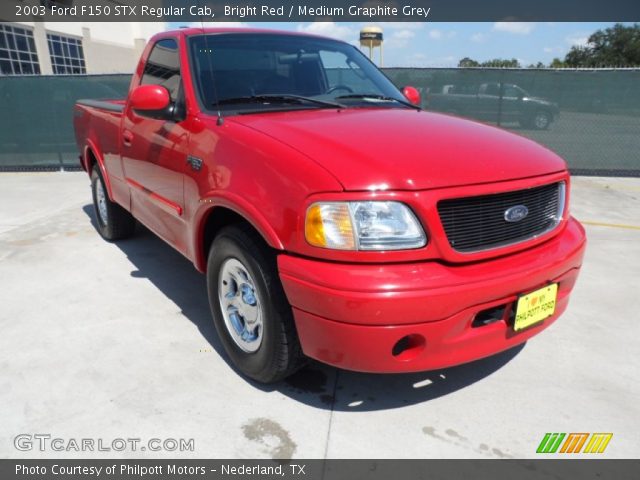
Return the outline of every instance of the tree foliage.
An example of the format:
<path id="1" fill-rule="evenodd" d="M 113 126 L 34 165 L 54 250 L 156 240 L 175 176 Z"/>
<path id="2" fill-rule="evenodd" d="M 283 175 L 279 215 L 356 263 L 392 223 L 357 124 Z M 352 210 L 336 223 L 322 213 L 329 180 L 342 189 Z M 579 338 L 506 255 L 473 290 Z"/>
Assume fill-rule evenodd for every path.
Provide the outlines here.
<path id="1" fill-rule="evenodd" d="M 631 26 L 627 26 L 620 24 L 615 24 L 614 26 L 603 30 L 598 30 L 589 37 L 587 46 L 573 46 L 565 58 L 565 64 L 569 67 L 604 67 L 608 66 L 629 67 L 635 67 L 640 66 L 640 24 L 635 24 Z"/>
<path id="2" fill-rule="evenodd" d="M 566 68 L 567 66 L 567 64 L 562 60 L 556 57 L 551 62 L 549 66 L 551 68 Z"/>
<path id="3" fill-rule="evenodd" d="M 621 24 L 616 24 L 612 27 L 597 31 L 590 35 L 585 46 L 573 46 L 564 59 L 554 58 L 548 66 L 550 68 L 586 68 L 609 67 L 640 67 L 640 24 L 637 23 L 629 26 Z M 509 68 L 520 68 L 521 66 L 516 59 L 495 59 L 483 62 L 479 62 L 466 56 L 458 62 L 458 67 L 486 67 Z M 528 68 L 546 68 L 542 62 L 529 64 Z"/>
<path id="4" fill-rule="evenodd" d="M 480 66 L 479 62 L 468 57 L 465 57 L 459 61 L 458 66 L 458 67 L 462 67 L 466 68 L 469 67 L 478 67 Z"/>
<path id="5" fill-rule="evenodd" d="M 494 59 L 487 61 L 481 63 L 468 57 L 459 60 L 458 67 L 482 67 L 505 68 L 520 68 L 521 66 L 517 59 Z"/>
<path id="6" fill-rule="evenodd" d="M 514 58 L 515 59 L 494 59 L 481 63 L 481 66 L 485 67 L 504 68 L 520 68 L 521 66 L 518 60 Z"/>

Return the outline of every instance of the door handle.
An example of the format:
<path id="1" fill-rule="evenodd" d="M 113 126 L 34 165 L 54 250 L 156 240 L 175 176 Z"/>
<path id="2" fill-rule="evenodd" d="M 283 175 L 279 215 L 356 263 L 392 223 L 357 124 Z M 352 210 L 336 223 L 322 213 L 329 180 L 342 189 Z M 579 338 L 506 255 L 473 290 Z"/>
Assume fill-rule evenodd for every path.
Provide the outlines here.
<path id="1" fill-rule="evenodd" d="M 131 131 L 125 130 L 122 135 L 124 145 L 128 147 L 130 147 L 132 144 L 133 139 L 133 135 Z"/>

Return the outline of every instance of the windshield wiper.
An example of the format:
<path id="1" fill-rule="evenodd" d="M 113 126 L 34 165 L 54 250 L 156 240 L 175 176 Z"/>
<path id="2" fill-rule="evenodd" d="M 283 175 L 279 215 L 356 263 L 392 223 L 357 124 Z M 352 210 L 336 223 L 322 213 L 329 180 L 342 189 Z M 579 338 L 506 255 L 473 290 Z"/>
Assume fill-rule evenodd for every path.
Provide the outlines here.
<path id="1" fill-rule="evenodd" d="M 359 94 L 353 93 L 355 94 L 342 95 L 335 98 L 338 99 L 367 99 L 367 98 L 384 101 L 394 101 L 411 108 L 418 110 L 422 110 L 420 106 L 411 103 L 411 102 L 393 97 L 377 94 L 373 94 L 367 93 Z"/>
<path id="2" fill-rule="evenodd" d="M 291 94 L 260 94 L 256 95 L 244 96 L 223 99 L 213 105 L 223 105 L 249 103 L 278 103 L 301 104 L 305 102 L 328 108 L 345 108 L 345 106 L 340 103 L 316 99 L 314 98 Z"/>

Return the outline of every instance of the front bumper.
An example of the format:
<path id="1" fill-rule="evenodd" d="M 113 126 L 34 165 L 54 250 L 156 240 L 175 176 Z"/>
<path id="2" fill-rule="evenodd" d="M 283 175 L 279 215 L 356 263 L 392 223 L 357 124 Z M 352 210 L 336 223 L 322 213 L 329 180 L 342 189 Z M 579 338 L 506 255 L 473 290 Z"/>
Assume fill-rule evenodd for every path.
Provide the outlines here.
<path id="1" fill-rule="evenodd" d="M 586 243 L 584 228 L 574 219 L 570 219 L 560 233 L 546 242 L 524 251 L 495 259 L 462 265 L 447 265 L 437 262 L 393 264 L 351 264 L 327 262 L 285 255 L 278 256 L 278 265 L 283 286 L 293 309 L 297 329 L 303 351 L 307 356 L 344 369 L 369 372 L 403 372 L 428 370 L 460 364 L 494 354 L 524 342 L 554 322 L 566 308 L 581 265 Z M 510 315 L 518 295 L 530 292 L 551 282 L 559 282 L 556 310 L 553 316 L 525 330 L 515 333 L 511 325 Z M 502 318 L 485 326 L 472 326 L 477 313 L 500 306 L 505 306 Z"/>

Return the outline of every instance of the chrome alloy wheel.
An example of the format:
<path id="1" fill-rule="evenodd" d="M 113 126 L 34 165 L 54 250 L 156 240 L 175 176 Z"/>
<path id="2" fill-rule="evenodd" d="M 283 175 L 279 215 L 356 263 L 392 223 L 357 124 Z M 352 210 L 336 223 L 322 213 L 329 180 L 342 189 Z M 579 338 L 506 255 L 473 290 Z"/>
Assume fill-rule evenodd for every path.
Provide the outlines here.
<path id="1" fill-rule="evenodd" d="M 107 226 L 108 222 L 107 200 L 102 182 L 99 178 L 96 183 L 96 197 L 97 207 L 98 213 L 103 226 Z"/>
<path id="2" fill-rule="evenodd" d="M 254 281 L 243 264 L 235 258 L 228 258 L 221 266 L 218 278 L 218 295 L 221 311 L 224 318 L 225 325 L 231 337 L 239 348 L 248 353 L 256 352 L 261 345 L 263 334 L 263 327 L 262 310 Z"/>

